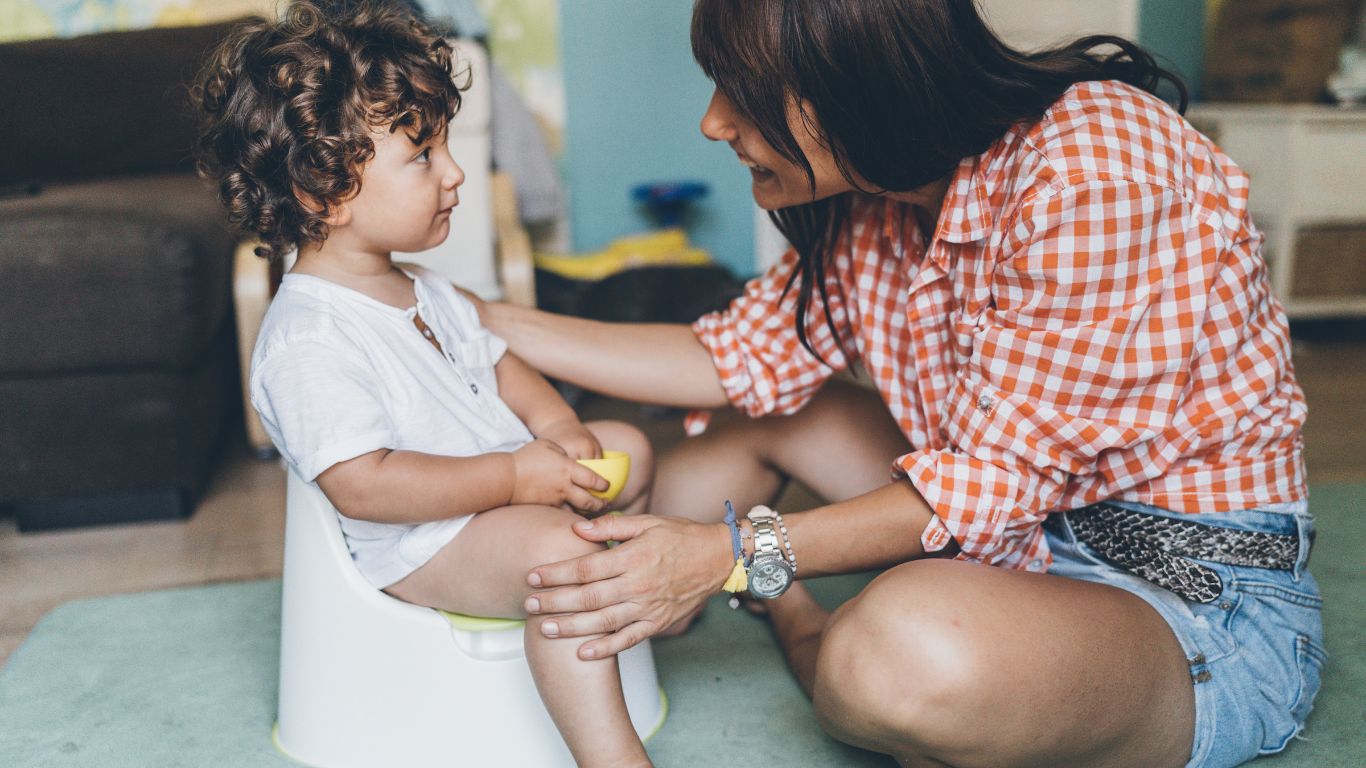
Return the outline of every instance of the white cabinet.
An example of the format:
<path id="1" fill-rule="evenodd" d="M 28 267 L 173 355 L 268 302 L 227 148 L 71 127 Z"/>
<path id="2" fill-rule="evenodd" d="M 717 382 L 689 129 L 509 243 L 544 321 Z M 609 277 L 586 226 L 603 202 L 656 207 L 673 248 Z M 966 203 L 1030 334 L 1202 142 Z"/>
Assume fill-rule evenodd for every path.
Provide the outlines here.
<path id="1" fill-rule="evenodd" d="M 1265 249 L 1275 290 L 1291 317 L 1366 315 L 1366 109 L 1345 109 L 1331 106 L 1275 104 L 1203 104 L 1192 107 L 1187 116 L 1250 176 L 1250 209 L 1256 224 L 1268 236 Z"/>

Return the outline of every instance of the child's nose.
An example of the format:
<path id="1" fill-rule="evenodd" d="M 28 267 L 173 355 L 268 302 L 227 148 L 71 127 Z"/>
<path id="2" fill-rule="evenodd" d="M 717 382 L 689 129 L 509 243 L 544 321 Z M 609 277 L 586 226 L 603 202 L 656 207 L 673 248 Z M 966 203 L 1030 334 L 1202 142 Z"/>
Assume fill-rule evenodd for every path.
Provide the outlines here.
<path id="1" fill-rule="evenodd" d="M 443 179 L 443 184 L 445 188 L 453 189 L 458 187 L 464 183 L 465 179 L 465 173 L 458 163 L 452 158 L 448 169 Z"/>

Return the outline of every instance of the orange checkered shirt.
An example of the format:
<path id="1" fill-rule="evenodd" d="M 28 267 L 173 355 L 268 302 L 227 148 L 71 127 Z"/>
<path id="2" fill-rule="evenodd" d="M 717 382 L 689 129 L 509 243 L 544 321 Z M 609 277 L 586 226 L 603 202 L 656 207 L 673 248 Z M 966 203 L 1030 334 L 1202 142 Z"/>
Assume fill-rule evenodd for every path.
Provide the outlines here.
<path id="1" fill-rule="evenodd" d="M 933 238 L 927 247 L 908 204 L 857 194 L 827 275 L 830 309 L 847 357 L 816 307 L 809 316 L 810 339 L 829 367 L 803 349 L 795 331 L 796 290 L 781 294 L 797 258 L 791 250 L 726 310 L 699 318 L 692 329 L 710 352 L 731 403 L 751 416 L 794 413 L 838 370 L 859 361 L 915 451 L 893 460 L 893 475 L 911 481 L 936 513 L 920 538 L 927 552 L 958 541 L 963 559 L 1041 571 L 1051 562 L 1040 524 L 1046 514 L 1109 499 L 1138 501 L 1182 512 L 1214 513 L 1306 498 L 1301 434 L 1307 406 L 1294 378 L 1286 318 L 1269 285 L 1258 232 L 1247 215 L 1247 176 L 1162 101 L 1119 82 L 1090 82 L 1073 86 L 1037 123 L 1012 130 L 980 156 L 964 159 L 952 179 Z"/>

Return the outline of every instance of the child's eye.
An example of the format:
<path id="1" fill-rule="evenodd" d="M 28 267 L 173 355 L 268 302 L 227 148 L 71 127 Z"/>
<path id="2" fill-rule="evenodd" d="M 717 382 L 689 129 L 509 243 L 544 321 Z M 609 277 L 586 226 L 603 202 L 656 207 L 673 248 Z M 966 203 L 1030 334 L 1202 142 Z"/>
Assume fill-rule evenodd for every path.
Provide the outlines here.
<path id="1" fill-rule="evenodd" d="M 415 160 L 419 162 L 425 163 L 430 161 L 431 148 L 429 147 L 424 149 L 416 156 Z"/>

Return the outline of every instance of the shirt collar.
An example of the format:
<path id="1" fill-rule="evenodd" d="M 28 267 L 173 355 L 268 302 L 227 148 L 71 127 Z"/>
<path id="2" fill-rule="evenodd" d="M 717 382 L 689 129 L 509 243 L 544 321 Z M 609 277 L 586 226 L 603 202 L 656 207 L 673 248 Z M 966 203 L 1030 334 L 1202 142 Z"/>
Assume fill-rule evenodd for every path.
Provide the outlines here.
<path id="1" fill-rule="evenodd" d="M 966 243 L 985 239 L 990 232 L 993 222 L 984 177 L 978 172 L 979 156 L 969 156 L 961 161 L 953 176 L 945 195 L 938 224 L 937 239 L 955 243 Z"/>

